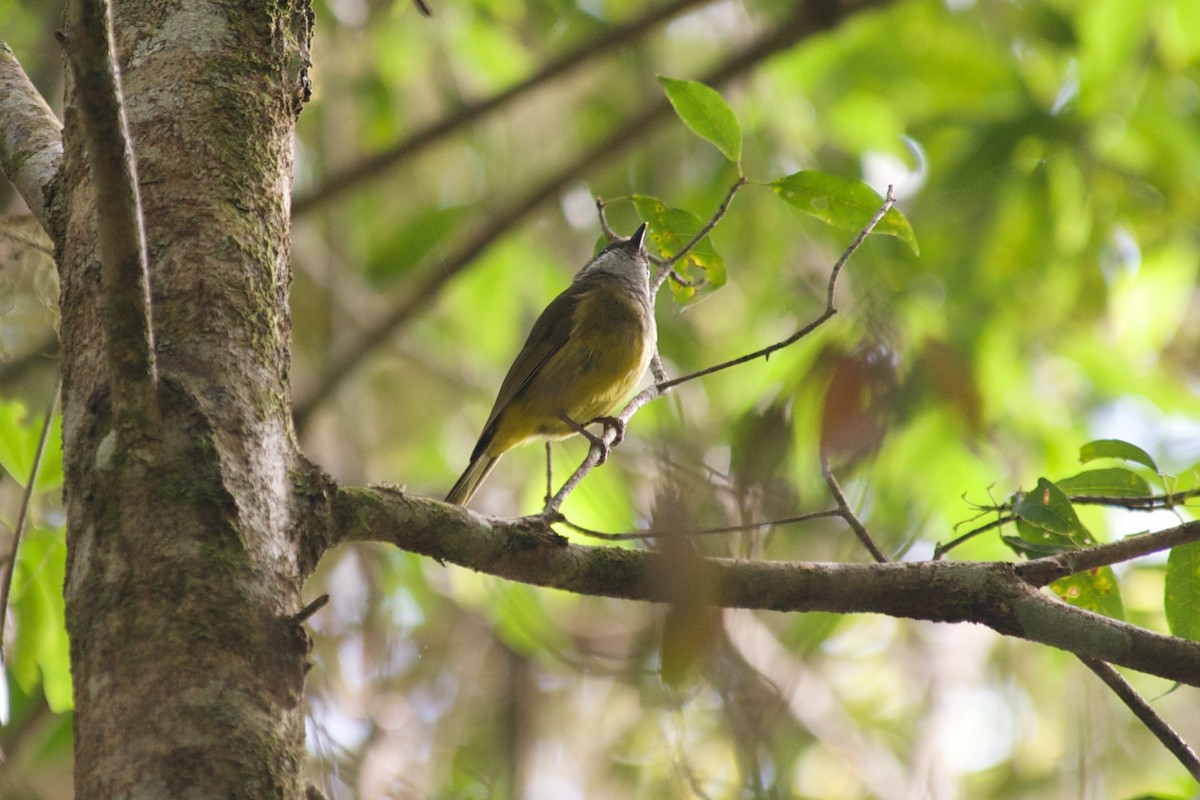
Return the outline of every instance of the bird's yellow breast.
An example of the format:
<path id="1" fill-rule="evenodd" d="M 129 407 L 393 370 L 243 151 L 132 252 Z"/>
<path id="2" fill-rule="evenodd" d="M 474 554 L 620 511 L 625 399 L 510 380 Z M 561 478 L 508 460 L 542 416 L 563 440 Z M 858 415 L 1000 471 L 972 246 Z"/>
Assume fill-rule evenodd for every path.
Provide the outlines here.
<path id="1" fill-rule="evenodd" d="M 633 289 L 615 279 L 584 291 L 574 306 L 569 338 L 547 361 L 525 389 L 516 396 L 501 415 L 496 435 L 487 451 L 496 455 L 533 438 L 566 438 L 576 432 L 559 418 L 564 415 L 582 425 L 598 417 L 612 413 L 637 385 L 646 371 L 656 346 L 656 331 L 651 310 Z"/>

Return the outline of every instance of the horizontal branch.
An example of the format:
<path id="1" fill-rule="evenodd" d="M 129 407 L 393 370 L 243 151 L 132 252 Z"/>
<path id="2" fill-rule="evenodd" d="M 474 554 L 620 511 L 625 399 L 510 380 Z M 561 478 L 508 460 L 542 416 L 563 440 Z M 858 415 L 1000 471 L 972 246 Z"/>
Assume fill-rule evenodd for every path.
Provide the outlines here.
<path id="1" fill-rule="evenodd" d="M 59 169 L 63 158 L 62 125 L 24 71 L 12 51 L 4 42 L 0 42 L 0 169 L 18 191 L 41 226 L 57 242 L 60 238 L 49 207 L 49 188 Z"/>
<path id="2" fill-rule="evenodd" d="M 1200 643 L 1160 634 L 1067 605 L 1024 580 L 1014 564 L 1003 562 L 910 562 L 875 564 L 766 562 L 707 558 L 696 575 L 711 587 L 710 594 L 720 606 L 798 612 L 869 613 L 942 622 L 969 622 L 986 625 L 999 633 L 1047 645 L 1194 686 L 1200 686 Z M 329 488 L 324 492 L 306 492 L 307 496 L 328 498 L 325 507 L 313 510 L 326 519 L 315 523 L 322 541 L 309 541 L 310 568 L 325 549 L 349 541 L 377 541 L 506 579 L 583 594 L 655 602 L 670 602 L 670 560 L 657 552 L 569 544 L 552 531 L 544 519 L 490 520 L 467 510 L 389 488 Z"/>

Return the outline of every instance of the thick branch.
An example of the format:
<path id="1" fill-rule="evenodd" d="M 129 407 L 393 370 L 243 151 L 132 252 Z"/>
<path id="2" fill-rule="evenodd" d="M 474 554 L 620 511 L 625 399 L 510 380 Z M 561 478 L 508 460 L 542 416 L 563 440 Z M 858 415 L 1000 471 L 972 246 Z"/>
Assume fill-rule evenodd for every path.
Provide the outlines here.
<path id="1" fill-rule="evenodd" d="M 49 207 L 48 190 L 60 167 L 63 151 L 61 124 L 31 82 L 11 50 L 4 42 L 0 42 L 0 168 L 21 195 L 40 224 L 55 241 L 59 241 L 59 225 L 54 222 Z"/>
<path id="2" fill-rule="evenodd" d="M 110 372 L 114 420 L 119 433 L 128 437 L 155 433 L 158 429 L 157 378 L 153 346 L 146 247 L 134 157 L 129 141 L 112 40 L 107 0 L 72 0 L 68 5 L 68 27 L 62 38 L 75 82 L 74 97 L 83 125 L 85 143 L 95 196 L 106 354 Z"/>
<path id="3" fill-rule="evenodd" d="M 1024 581 L 1013 564 L 1002 562 L 907 562 L 866 565 L 707 559 L 698 574 L 712 586 L 712 595 L 721 606 L 782 611 L 824 611 L 838 613 L 876 613 L 923 620 L 985 624 L 1000 633 L 1055 647 L 1194 686 L 1200 686 L 1200 643 L 1162 635 L 1067 605 Z M 316 511 L 328 514 L 320 542 L 308 541 L 310 557 L 344 541 L 378 541 L 507 579 L 584 594 L 658 602 L 670 602 L 661 574 L 670 568 L 661 553 L 567 544 L 539 518 L 505 521 L 490 520 L 464 509 L 389 489 L 330 489 L 328 505 Z"/>

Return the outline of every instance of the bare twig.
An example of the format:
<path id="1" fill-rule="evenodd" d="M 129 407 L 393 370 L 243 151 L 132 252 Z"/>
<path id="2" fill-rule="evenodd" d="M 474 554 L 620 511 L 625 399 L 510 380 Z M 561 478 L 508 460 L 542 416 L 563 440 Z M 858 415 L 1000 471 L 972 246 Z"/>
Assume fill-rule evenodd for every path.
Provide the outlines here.
<path id="1" fill-rule="evenodd" d="M 382 153 L 369 157 L 333 176 L 309 194 L 296 198 L 293 204 L 293 216 L 301 216 L 340 196 L 364 182 L 378 179 L 400 164 L 486 115 L 541 86 L 568 73 L 581 65 L 605 55 L 610 51 L 633 43 L 655 27 L 694 6 L 712 0 L 677 0 L 649 11 L 626 24 L 612 27 L 583 43 L 574 50 L 553 61 L 523 81 L 490 97 L 464 105 L 453 114 L 413 134 Z"/>
<path id="2" fill-rule="evenodd" d="M 23 494 L 14 532 L 8 560 L 8 568 L 0 585 L 0 648 L 3 645 L 11 587 L 16 567 L 19 548 L 28 520 L 30 504 L 46 447 L 61 386 L 61 377 L 56 385 L 47 408 L 30 470 L 30 475 Z"/>
<path id="3" fill-rule="evenodd" d="M 841 508 L 806 513 L 786 518 L 728 526 L 715 527 L 703 529 L 691 529 L 671 532 L 690 537 L 696 536 L 718 535 L 756 530 L 772 527 L 777 527 L 830 517 L 843 517 Z M 652 539 L 663 535 L 663 531 L 633 531 L 618 533 L 601 532 L 578 525 L 563 517 L 557 521 L 571 529 L 587 536 L 607 541 L 620 541 Z"/>
<path id="4" fill-rule="evenodd" d="M 1133 713 L 1137 718 L 1189 772 L 1193 779 L 1200 781 L 1200 760 L 1195 752 L 1187 743 L 1137 692 L 1114 667 L 1104 661 L 1078 654 L 1080 661 L 1102 680 Z"/>
<path id="5" fill-rule="evenodd" d="M 156 434 L 158 429 L 157 378 L 153 342 L 146 248 L 134 157 L 130 146 L 112 40 L 108 0 L 72 0 L 68 3 L 66 32 L 60 34 L 75 81 L 73 98 L 79 109 L 97 208 L 105 211 L 97 216 L 103 318 L 107 359 L 110 370 L 114 424 L 119 434 L 130 438 Z"/>
<path id="6" fill-rule="evenodd" d="M 1143 496 L 1072 495 L 1067 496 L 1072 503 L 1090 505 L 1099 505 L 1136 510 L 1170 509 L 1183 504 L 1188 500 L 1200 496 L 1200 489 L 1189 490 L 1159 495 Z"/>
<path id="7" fill-rule="evenodd" d="M 838 507 L 838 515 L 844 519 L 859 540 L 877 562 L 884 563 L 890 561 L 874 542 L 868 531 L 851 509 L 847 499 L 831 469 L 827 456 L 823 451 L 820 456 L 822 475 Z"/>
<path id="8" fill-rule="evenodd" d="M 975 537 L 987 531 L 1016 520 L 1016 516 L 1006 515 L 982 525 L 967 532 L 946 543 L 940 543 L 934 548 L 933 560 L 939 560 L 948 552 Z"/>
<path id="9" fill-rule="evenodd" d="M 663 392 L 681 384 L 761 358 L 765 358 L 777 351 L 785 348 L 808 335 L 823 324 L 835 314 L 834 296 L 837 280 L 844 266 L 895 202 L 891 186 L 884 203 L 838 260 L 831 270 L 827 291 L 827 303 L 824 311 L 813 320 L 785 339 L 750 353 L 668 381 L 657 384 L 657 388 Z"/>

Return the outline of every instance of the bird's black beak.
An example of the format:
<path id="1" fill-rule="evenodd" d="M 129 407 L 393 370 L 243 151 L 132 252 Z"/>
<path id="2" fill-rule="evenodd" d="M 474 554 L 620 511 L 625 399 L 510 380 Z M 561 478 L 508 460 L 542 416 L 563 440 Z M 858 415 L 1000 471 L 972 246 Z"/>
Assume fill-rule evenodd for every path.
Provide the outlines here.
<path id="1" fill-rule="evenodd" d="M 643 223 L 629 239 L 626 243 L 625 248 L 628 252 L 644 254 L 646 251 L 644 243 L 644 237 L 647 230 L 647 224 Z"/>

